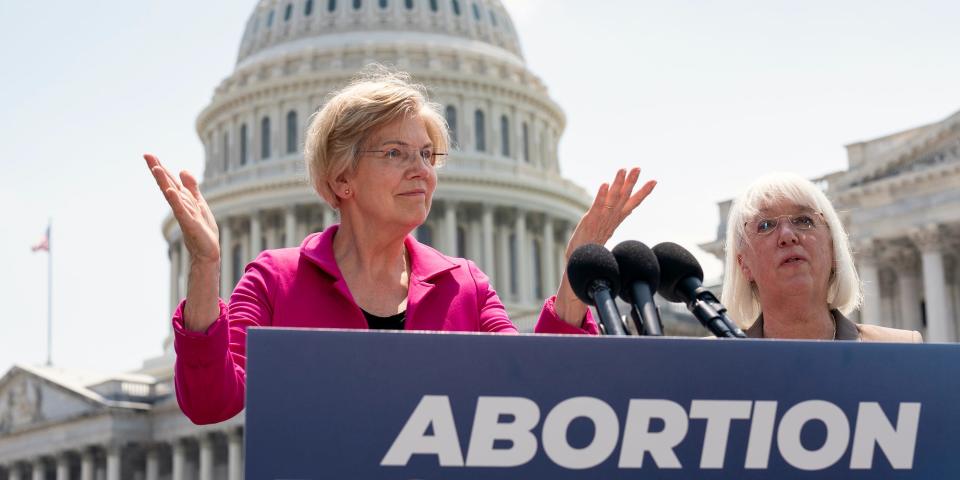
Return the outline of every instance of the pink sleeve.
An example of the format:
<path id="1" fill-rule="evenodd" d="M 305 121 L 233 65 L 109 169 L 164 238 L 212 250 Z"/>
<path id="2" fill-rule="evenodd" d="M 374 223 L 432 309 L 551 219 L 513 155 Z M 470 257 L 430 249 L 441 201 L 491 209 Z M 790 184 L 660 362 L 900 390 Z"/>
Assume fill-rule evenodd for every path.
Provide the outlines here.
<path id="1" fill-rule="evenodd" d="M 472 261 L 468 261 L 469 270 L 476 283 L 478 297 L 479 323 L 479 331 L 484 332 L 513 333 L 518 333 L 516 326 L 510 321 L 505 308 L 495 291 L 489 286 L 489 279 Z"/>
<path id="2" fill-rule="evenodd" d="M 535 329 L 535 333 L 566 334 L 599 335 L 599 329 L 592 316 L 590 308 L 588 307 L 580 328 L 572 326 L 557 315 L 555 308 L 556 295 L 548 298 L 545 302 L 543 307 Z"/>
<path id="3" fill-rule="evenodd" d="M 268 326 L 272 324 L 272 300 L 269 295 L 268 284 L 272 277 L 272 268 L 267 263 L 269 257 L 262 254 L 247 266 L 245 272 L 231 296 L 229 307 L 220 299 L 220 314 L 216 321 L 204 332 L 191 332 L 184 327 L 183 312 L 185 301 L 181 301 L 173 317 L 174 345 L 177 354 L 175 365 L 175 385 L 177 401 L 184 414 L 196 424 L 208 424 L 220 422 L 233 417 L 243 409 L 245 394 L 246 329 L 251 326 Z"/>
<path id="4" fill-rule="evenodd" d="M 516 333 L 517 329 L 509 319 L 505 308 L 496 293 L 489 285 L 489 278 L 472 262 L 468 262 L 471 273 L 477 284 L 479 298 L 480 320 L 480 331 L 487 332 Z M 582 326 L 578 328 L 570 325 L 558 317 L 554 308 L 555 296 L 547 298 L 535 328 L 535 333 L 598 335 L 599 331 L 588 307 Z"/>

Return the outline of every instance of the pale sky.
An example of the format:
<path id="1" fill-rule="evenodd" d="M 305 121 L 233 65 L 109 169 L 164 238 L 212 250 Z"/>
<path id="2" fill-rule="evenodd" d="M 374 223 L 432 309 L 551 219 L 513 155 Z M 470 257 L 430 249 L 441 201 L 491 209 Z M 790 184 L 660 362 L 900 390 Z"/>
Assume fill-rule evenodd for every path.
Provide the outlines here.
<path id="1" fill-rule="evenodd" d="M 697 253 L 708 277 L 720 275 L 720 263 L 695 247 L 716 237 L 717 202 L 734 196 L 759 174 L 790 170 L 810 178 L 846 168 L 845 145 L 943 119 L 960 108 L 959 3 L 948 1 L 586 1 L 504 0 L 514 19 L 529 68 L 542 78 L 568 118 L 559 151 L 562 172 L 592 193 L 620 167 L 636 165 L 661 184 L 618 232 L 608 246 L 630 237 L 651 245 L 670 239 Z M 57 2 L 0 1 L 0 66 L 0 132 L 0 203 L 4 220 L 0 225 L 0 303 L 0 375 L 14 363 L 40 364 L 46 357 L 46 256 L 29 252 L 52 216 L 54 259 L 54 364 L 116 373 L 137 368 L 143 359 L 160 354 L 169 323 L 167 248 L 159 230 L 167 208 L 139 155 L 152 150 L 172 168 L 202 171 L 202 147 L 195 133 L 196 115 L 208 104 L 215 86 L 232 71 L 242 31 L 254 0 Z"/>

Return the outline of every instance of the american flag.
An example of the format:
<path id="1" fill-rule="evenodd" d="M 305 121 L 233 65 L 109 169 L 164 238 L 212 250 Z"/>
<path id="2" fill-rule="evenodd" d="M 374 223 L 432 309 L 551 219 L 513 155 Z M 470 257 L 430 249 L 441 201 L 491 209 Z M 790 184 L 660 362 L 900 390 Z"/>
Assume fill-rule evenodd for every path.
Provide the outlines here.
<path id="1" fill-rule="evenodd" d="M 50 226 L 48 226 L 44 235 L 40 241 L 31 247 L 32 252 L 44 251 L 49 252 L 50 248 Z"/>

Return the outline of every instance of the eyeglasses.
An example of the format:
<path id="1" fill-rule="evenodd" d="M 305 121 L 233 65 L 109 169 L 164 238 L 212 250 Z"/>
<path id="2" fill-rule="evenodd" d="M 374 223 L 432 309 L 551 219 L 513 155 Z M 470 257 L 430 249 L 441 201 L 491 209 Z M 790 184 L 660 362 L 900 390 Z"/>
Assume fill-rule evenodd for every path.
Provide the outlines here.
<path id="1" fill-rule="evenodd" d="M 760 236 L 768 235 L 774 232 L 780 224 L 781 219 L 786 218 L 795 229 L 803 231 L 815 230 L 821 222 L 815 218 L 818 214 L 822 219 L 822 213 L 817 212 L 813 214 L 806 213 L 782 215 L 769 218 L 759 218 L 754 222 L 755 228 L 751 233 Z M 744 227 L 748 226 L 752 222 L 745 222 Z"/>
<path id="2" fill-rule="evenodd" d="M 446 156 L 448 154 L 435 152 L 430 148 L 419 149 L 411 148 L 393 147 L 385 150 L 366 150 L 361 153 L 377 153 L 383 160 L 392 165 L 400 167 L 407 167 L 413 164 L 415 158 L 419 158 L 426 166 L 436 166 L 438 157 Z"/>

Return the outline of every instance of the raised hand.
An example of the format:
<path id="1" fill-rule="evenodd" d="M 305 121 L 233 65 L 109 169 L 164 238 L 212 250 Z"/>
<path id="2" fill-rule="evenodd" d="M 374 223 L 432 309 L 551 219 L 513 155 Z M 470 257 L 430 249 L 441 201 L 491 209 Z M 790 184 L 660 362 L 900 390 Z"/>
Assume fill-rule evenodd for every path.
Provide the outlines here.
<path id="1" fill-rule="evenodd" d="M 181 171 L 179 180 L 170 173 L 159 161 L 157 157 L 151 154 L 145 154 L 144 158 L 157 184 L 168 202 L 179 225 L 192 263 L 219 264 L 220 258 L 219 233 L 215 219 L 209 207 L 199 191 L 197 180 L 189 172 Z"/>
<path id="2" fill-rule="evenodd" d="M 641 188 L 634 192 L 634 188 L 639 180 L 640 168 L 633 168 L 628 172 L 622 168 L 618 171 L 612 184 L 603 183 L 599 188 L 593 204 L 580 220 L 569 241 L 566 251 L 567 258 L 578 247 L 587 243 L 605 244 L 619 226 L 632 212 L 653 190 L 656 185 L 656 181 L 652 180 L 646 182 Z"/>
<path id="3" fill-rule="evenodd" d="M 639 180 L 640 168 L 633 168 L 628 172 L 622 168 L 618 171 L 612 184 L 605 183 L 600 186 L 592 206 L 582 217 L 570 238 L 565 254 L 567 259 L 575 249 L 587 243 L 605 244 L 619 226 L 632 212 L 654 189 L 656 182 L 652 180 L 648 181 L 634 193 L 634 188 Z M 556 313 L 561 319 L 576 327 L 580 327 L 588 307 L 576 297 L 570 285 L 565 271 L 560 283 L 555 304 Z"/>
<path id="4" fill-rule="evenodd" d="M 144 158 L 150 171 L 172 210 L 181 230 L 190 261 L 186 300 L 183 312 L 184 327 L 193 331 L 203 332 L 219 317 L 218 293 L 220 286 L 220 252 L 218 228 L 214 217 L 209 207 L 199 191 L 197 180 L 186 171 L 180 172 L 180 180 L 174 177 L 159 161 L 154 155 L 145 154 Z"/>

